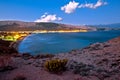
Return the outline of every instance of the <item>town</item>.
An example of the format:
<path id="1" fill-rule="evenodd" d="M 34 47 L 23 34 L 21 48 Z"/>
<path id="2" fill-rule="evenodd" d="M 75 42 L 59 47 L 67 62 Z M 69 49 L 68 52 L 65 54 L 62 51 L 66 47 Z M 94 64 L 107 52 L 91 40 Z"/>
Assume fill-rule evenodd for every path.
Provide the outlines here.
<path id="1" fill-rule="evenodd" d="M 50 30 L 43 30 L 29 31 L 0 31 L 0 39 L 8 41 L 15 41 L 20 40 L 27 36 L 31 34 L 44 33 L 63 33 L 76 32 L 86 32 L 89 30 L 85 29 L 76 29 L 74 30 L 54 30 L 56 31 Z"/>

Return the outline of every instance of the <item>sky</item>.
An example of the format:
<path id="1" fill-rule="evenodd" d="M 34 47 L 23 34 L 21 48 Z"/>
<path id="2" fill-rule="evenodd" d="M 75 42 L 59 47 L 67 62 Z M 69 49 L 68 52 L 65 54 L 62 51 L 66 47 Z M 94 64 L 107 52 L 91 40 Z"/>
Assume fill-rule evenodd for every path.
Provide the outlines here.
<path id="1" fill-rule="evenodd" d="M 102 24 L 119 23 L 120 21 L 120 0 L 0 0 L 0 21 L 5 20 L 14 20 L 30 22 L 52 22 L 68 24 L 82 25 L 87 24 Z"/>

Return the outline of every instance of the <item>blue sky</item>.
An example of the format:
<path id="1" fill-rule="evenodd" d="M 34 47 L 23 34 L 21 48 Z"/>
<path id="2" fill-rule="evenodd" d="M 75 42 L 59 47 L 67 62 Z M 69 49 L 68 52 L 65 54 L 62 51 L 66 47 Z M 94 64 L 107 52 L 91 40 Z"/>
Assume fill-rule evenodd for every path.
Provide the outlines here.
<path id="1" fill-rule="evenodd" d="M 104 24 L 115 23 L 119 23 L 120 21 L 120 0 L 0 0 L 0 20 L 19 20 L 31 22 L 35 21 L 38 22 L 54 22 L 70 24 L 74 24 L 78 25 L 83 24 Z"/>

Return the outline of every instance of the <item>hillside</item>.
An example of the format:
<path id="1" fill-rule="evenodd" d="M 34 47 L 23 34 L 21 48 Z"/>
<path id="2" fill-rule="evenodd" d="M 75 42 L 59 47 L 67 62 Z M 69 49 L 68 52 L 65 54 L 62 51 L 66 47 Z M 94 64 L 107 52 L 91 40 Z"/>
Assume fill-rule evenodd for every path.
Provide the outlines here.
<path id="1" fill-rule="evenodd" d="M 48 22 L 50 23 L 41 23 L 29 22 L 15 21 L 0 21 L 0 31 L 27 31 L 42 30 L 66 30 L 81 29 L 86 29 L 93 30 L 93 28 L 88 27 L 84 26 L 80 26 L 68 25 L 64 24 L 52 23 Z"/>
<path id="2" fill-rule="evenodd" d="M 103 30 L 101 31 L 108 30 L 120 30 L 120 23 L 108 24 L 93 25 L 81 25 L 79 26 L 66 24 L 54 23 L 49 22 L 45 23 L 41 22 L 40 23 L 30 22 L 16 21 L 0 21 L 0 31 L 28 31 L 43 30 L 67 30 L 82 29 L 86 29 L 92 31 L 101 30 L 99 31 Z"/>
<path id="3" fill-rule="evenodd" d="M 105 24 L 95 25 L 98 27 L 103 27 L 116 28 L 120 28 L 120 23 L 115 23 L 111 24 Z"/>
<path id="4" fill-rule="evenodd" d="M 85 48 L 71 51 L 66 53 L 61 53 L 53 55 L 47 54 L 48 55 L 42 54 L 34 56 L 31 55 L 26 53 L 24 54 L 18 54 L 20 53 L 13 54 L 15 53 L 12 49 L 8 49 L 11 47 L 6 47 L 9 43 L 4 41 L 0 41 L 3 45 L 7 45 L 5 46 L 1 46 L 1 51 L 5 52 L 4 53 L 4 55 L 0 55 L 0 80 L 120 80 L 120 41 L 120 37 L 118 37 L 116 38 L 103 43 L 96 43 L 92 44 Z M 48 71 L 45 66 L 45 62 L 51 60 L 51 59 L 54 60 L 58 59 L 60 60 L 67 59 L 68 61 L 66 67 L 66 71 L 63 71 L 59 73 L 55 73 L 57 74 Z M 49 78 L 47 77 L 45 76 L 49 76 Z M 52 68 L 53 70 L 55 69 L 53 68 Z M 7 44 L 4 44 L 5 43 Z"/>
<path id="5" fill-rule="evenodd" d="M 102 30 L 120 30 L 120 23 L 114 23 L 112 24 L 105 24 L 93 25 L 85 25 L 87 26 L 96 28 L 96 29 L 101 31 Z"/>

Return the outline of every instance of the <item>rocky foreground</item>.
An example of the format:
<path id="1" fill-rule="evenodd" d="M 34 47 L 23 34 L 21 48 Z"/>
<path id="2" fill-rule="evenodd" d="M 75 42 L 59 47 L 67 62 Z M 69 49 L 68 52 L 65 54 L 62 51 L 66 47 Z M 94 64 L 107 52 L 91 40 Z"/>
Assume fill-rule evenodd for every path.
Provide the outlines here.
<path id="1" fill-rule="evenodd" d="M 89 46 L 85 48 L 78 50 L 73 50 L 70 52 L 66 53 L 62 53 L 54 55 L 49 55 L 51 54 L 45 55 L 41 55 L 33 56 L 29 54 L 19 54 L 14 50 L 12 49 L 12 53 L 11 51 L 10 53 L 10 50 L 6 50 L 9 52 L 5 52 L 5 50 L 6 47 L 2 48 L 2 53 L 8 53 L 10 54 L 5 55 L 1 54 L 0 57 L 0 80 L 120 80 L 120 37 L 113 39 L 103 43 L 96 43 Z M 66 67 L 66 71 L 63 72 L 58 74 L 54 74 L 49 72 L 45 70 L 44 65 L 45 61 L 50 60 L 52 59 L 68 59 L 68 61 Z M 23 77 L 20 79 L 15 79 L 16 76 Z M 3 47 L 3 45 L 1 46 L 0 44 L 0 47 Z M 7 48 L 10 49 L 11 49 L 11 48 Z"/>

